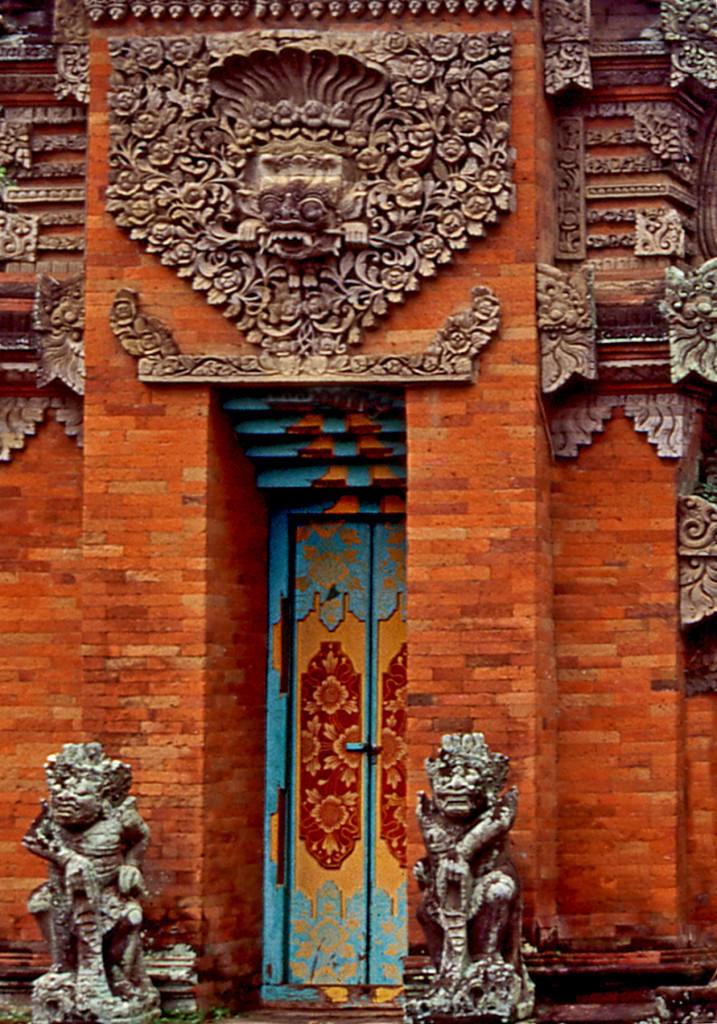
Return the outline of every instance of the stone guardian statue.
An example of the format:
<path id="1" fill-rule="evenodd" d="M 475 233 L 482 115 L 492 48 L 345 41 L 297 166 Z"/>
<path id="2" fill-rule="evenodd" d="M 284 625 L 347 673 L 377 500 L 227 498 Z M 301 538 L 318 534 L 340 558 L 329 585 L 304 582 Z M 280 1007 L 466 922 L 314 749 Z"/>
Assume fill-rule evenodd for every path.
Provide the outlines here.
<path id="1" fill-rule="evenodd" d="M 530 1016 L 534 1006 L 534 987 L 523 965 L 521 951 L 522 899 L 520 878 L 509 853 L 508 833 L 516 815 L 518 792 L 514 786 L 503 793 L 510 760 L 504 755 L 490 752 L 481 733 L 444 735 L 439 753 L 425 762 L 431 786 L 431 797 L 419 792 L 417 815 L 427 852 L 414 869 L 423 897 L 417 913 L 437 975 L 427 994 L 406 1004 L 406 1019 L 413 1024 L 429 1022 L 518 1021 Z"/>
<path id="2" fill-rule="evenodd" d="M 33 892 L 28 903 L 50 948 L 52 963 L 50 970 L 36 981 L 33 990 L 33 1024 L 149 1024 L 160 1015 L 158 994 L 147 977 L 142 956 L 140 929 L 143 917 L 139 900 L 144 890 L 140 864 L 149 839 L 149 829 L 137 811 L 134 797 L 128 796 L 132 776 L 130 766 L 106 757 L 99 743 L 66 744 L 60 753 L 50 757 L 45 766 L 50 798 L 22 840 L 27 849 L 48 861 L 48 881 Z"/>

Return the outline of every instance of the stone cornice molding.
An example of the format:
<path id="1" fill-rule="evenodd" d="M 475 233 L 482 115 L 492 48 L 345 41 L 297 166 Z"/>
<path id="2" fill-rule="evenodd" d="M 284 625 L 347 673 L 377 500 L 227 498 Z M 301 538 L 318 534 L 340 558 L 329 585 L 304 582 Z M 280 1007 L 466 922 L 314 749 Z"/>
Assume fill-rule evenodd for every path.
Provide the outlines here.
<path id="1" fill-rule="evenodd" d="M 697 399 L 677 393 L 662 393 L 637 393 L 626 395 L 601 395 L 589 394 L 573 396 L 555 409 L 551 417 L 551 432 L 553 455 L 562 458 L 573 458 L 578 455 L 580 447 L 590 445 L 595 434 L 603 431 L 615 408 L 622 407 L 627 417 L 632 420 L 636 432 L 645 434 L 649 443 L 655 447 L 659 458 L 680 458 L 685 454 L 689 445 L 701 406 Z"/>
<path id="2" fill-rule="evenodd" d="M 556 391 L 577 375 L 588 381 L 597 378 L 595 306 L 593 292 L 593 268 L 589 265 L 569 274 L 549 265 L 538 265 L 536 277 L 537 293 L 537 316 L 541 353 L 541 382 L 544 393 Z"/>
<path id="3" fill-rule="evenodd" d="M 138 379 L 146 383 L 279 384 L 377 384 L 399 384 L 405 386 L 430 383 L 466 383 L 474 380 L 478 369 L 478 356 L 497 331 L 499 323 L 499 304 L 489 289 L 479 286 L 473 290 L 471 308 L 449 318 L 423 353 L 410 354 L 313 356 L 305 358 L 267 353 L 231 356 L 182 354 L 171 332 L 158 318 L 146 315 L 141 310 L 137 293 L 127 288 L 117 292 L 110 315 L 112 330 L 123 348 L 138 359 Z"/>
<path id="4" fill-rule="evenodd" d="M 670 347 L 671 375 L 673 382 L 679 382 L 693 372 L 711 384 L 717 384 L 717 258 L 708 261 L 694 271 L 685 271 L 676 267 L 669 267 L 665 272 L 665 298 L 661 306 L 668 323 Z"/>
<path id="5" fill-rule="evenodd" d="M 38 383 L 42 387 L 57 378 L 79 395 L 84 395 L 84 295 L 83 276 L 78 276 L 64 282 L 59 282 L 43 274 L 39 279 L 35 307 L 35 327 L 39 352 Z"/>
<path id="6" fill-rule="evenodd" d="M 717 613 L 717 506 L 702 498 L 693 495 L 678 499 L 678 549 L 680 604 L 680 618 L 683 626 L 694 624 Z"/>
<path id="7" fill-rule="evenodd" d="M 554 95 L 573 85 L 588 89 L 592 88 L 592 75 L 590 59 L 590 0 L 544 0 L 542 5 L 543 33 L 545 52 L 545 88 L 547 93 Z"/>
<path id="8" fill-rule="evenodd" d="M 490 12 L 502 9 L 509 13 L 533 10 L 533 0 L 83 0 L 88 14 L 94 22 L 121 22 L 131 15 L 137 19 L 178 20 L 188 16 L 194 19 L 228 17 L 243 21 L 254 18 L 260 21 L 291 17 L 298 21 L 305 19 L 317 20 L 326 17 L 336 20 L 362 17 L 368 14 L 375 18 L 416 16 L 422 13 L 456 15 L 462 13 L 472 16 L 484 11 Z"/>
<path id="9" fill-rule="evenodd" d="M 661 0 L 661 13 L 663 34 L 670 50 L 671 64 L 671 85 L 676 86 L 690 76 L 709 89 L 717 89 L 717 8 L 711 0 Z"/>

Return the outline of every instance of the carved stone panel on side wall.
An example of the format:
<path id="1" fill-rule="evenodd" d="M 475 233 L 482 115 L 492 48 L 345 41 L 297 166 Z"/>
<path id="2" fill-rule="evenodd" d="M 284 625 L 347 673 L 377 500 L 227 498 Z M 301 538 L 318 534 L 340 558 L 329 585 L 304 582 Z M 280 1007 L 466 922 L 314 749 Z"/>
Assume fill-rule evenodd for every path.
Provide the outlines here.
<path id="1" fill-rule="evenodd" d="M 106 204 L 118 223 L 233 322 L 260 354 L 310 359 L 350 354 L 379 319 L 438 273 L 513 206 L 509 128 L 511 91 L 511 38 L 507 33 L 427 35 L 322 33 L 286 30 L 274 32 L 110 41 L 114 88 L 111 98 L 111 179 Z"/>
<path id="2" fill-rule="evenodd" d="M 547 393 L 557 390 L 576 375 L 588 380 L 594 380 L 597 376 L 595 333 L 596 326 L 593 292 L 593 271 L 590 265 L 570 275 L 549 265 L 537 265 L 537 314 L 541 353 L 541 374 L 542 390 Z"/>
<path id="3" fill-rule="evenodd" d="M 543 32 L 545 47 L 545 90 L 550 94 L 559 93 L 572 84 L 588 89 L 592 87 L 592 77 L 589 48 L 590 32 L 590 0 L 544 0 L 542 6 Z"/>
<path id="4" fill-rule="evenodd" d="M 693 271 L 684 271 L 676 267 L 669 267 L 665 272 L 665 297 L 662 308 L 668 323 L 672 380 L 677 383 L 692 372 L 711 383 L 717 383 L 717 259 L 712 259 Z"/>
<path id="5" fill-rule="evenodd" d="M 37 242 L 37 233 L 38 221 L 36 216 L 12 213 L 0 209 L 0 262 L 13 261 L 34 261 Z"/>
<path id="6" fill-rule="evenodd" d="M 138 379 L 150 383 L 194 383 L 241 384 L 262 382 L 296 384 L 400 384 L 406 386 L 436 382 L 471 382 L 477 374 L 479 354 L 497 331 L 499 323 L 499 304 L 489 289 L 479 286 L 473 290 L 471 307 L 449 318 L 423 353 L 366 356 L 341 354 L 300 357 L 294 354 L 261 352 L 256 355 L 219 356 L 210 353 L 199 355 L 183 355 L 172 334 L 160 320 L 141 312 L 138 294 L 130 289 L 121 289 L 116 295 L 110 315 L 110 324 L 117 339 L 128 353 L 138 358 Z"/>
<path id="7" fill-rule="evenodd" d="M 678 543 L 680 606 L 680 617 L 683 625 L 694 624 L 717 613 L 717 506 L 702 498 L 693 495 L 678 499 Z"/>
<path id="8" fill-rule="evenodd" d="M 78 395 L 84 394 L 84 297 L 83 278 L 79 276 L 62 283 L 43 275 L 39 280 L 35 308 L 35 327 L 37 334 L 39 353 L 38 382 L 41 386 L 59 378 Z"/>
<path id="9" fill-rule="evenodd" d="M 717 88 L 717 8 L 711 0 L 661 0 L 662 27 L 664 36 L 670 48 L 672 69 L 671 85 L 677 86 L 687 77 L 692 76 L 707 88 Z"/>
<path id="10" fill-rule="evenodd" d="M 557 202 L 557 237 L 555 253 L 556 259 L 566 259 L 581 260 L 585 258 L 586 248 L 585 188 L 584 165 L 584 129 L 582 115 L 558 117 L 556 142 Z"/>

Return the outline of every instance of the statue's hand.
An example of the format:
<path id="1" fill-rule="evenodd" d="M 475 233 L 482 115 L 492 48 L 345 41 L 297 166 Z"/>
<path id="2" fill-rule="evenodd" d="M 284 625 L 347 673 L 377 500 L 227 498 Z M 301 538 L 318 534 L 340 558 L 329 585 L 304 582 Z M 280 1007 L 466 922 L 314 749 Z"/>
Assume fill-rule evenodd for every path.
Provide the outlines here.
<path id="1" fill-rule="evenodd" d="M 125 864 L 120 867 L 118 878 L 118 885 L 120 893 L 124 895 L 128 895 L 132 893 L 138 893 L 142 894 L 144 892 L 143 879 L 139 868 L 131 864 Z"/>
<path id="2" fill-rule="evenodd" d="M 496 805 L 497 816 L 505 828 L 509 828 L 512 824 L 516 816 L 518 800 L 518 789 L 514 786 L 505 792 Z"/>
<path id="3" fill-rule="evenodd" d="M 417 798 L 416 813 L 419 823 L 426 817 L 430 809 L 430 801 L 425 792 L 423 791 L 418 791 Z"/>
<path id="4" fill-rule="evenodd" d="M 99 899 L 99 886 L 92 863 L 89 858 L 76 853 L 72 853 L 66 863 L 64 879 L 67 892 L 80 893 L 85 893 L 92 904 Z"/>

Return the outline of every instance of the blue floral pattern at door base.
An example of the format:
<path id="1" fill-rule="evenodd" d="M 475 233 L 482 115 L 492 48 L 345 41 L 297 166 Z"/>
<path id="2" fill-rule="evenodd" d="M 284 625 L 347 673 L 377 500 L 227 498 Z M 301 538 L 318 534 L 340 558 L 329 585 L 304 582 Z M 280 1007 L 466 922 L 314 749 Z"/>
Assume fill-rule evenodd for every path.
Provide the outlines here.
<path id="1" fill-rule="evenodd" d="M 328 880 L 316 895 L 316 913 L 312 916 L 311 900 L 300 892 L 293 892 L 291 900 L 291 935 L 290 964 L 291 982 L 309 984 L 359 984 L 365 980 L 365 967 L 362 961 L 365 944 L 364 925 L 362 914 L 365 900 L 362 893 L 360 899 L 348 901 L 344 915 L 341 892 L 335 882 Z"/>
<path id="2" fill-rule="evenodd" d="M 406 922 L 407 918 L 407 886 L 404 881 L 396 895 L 395 907 L 390 896 L 385 890 L 376 888 L 371 892 L 371 908 L 370 975 L 376 984 L 395 985 L 402 985 L 402 960 L 407 950 Z"/>

